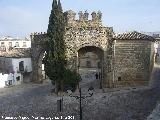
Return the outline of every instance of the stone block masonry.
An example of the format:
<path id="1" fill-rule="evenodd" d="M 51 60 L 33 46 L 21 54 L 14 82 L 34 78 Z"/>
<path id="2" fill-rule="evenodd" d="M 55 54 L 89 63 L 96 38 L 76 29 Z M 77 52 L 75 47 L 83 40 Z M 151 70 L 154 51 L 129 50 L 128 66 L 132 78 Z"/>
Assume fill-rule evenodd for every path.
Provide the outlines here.
<path id="1" fill-rule="evenodd" d="M 143 84 L 148 84 L 149 78 L 150 80 L 150 69 L 152 60 L 151 51 L 153 46 L 153 42 L 152 41 L 142 40 L 116 40 L 115 44 L 114 57 L 114 80 L 116 84 L 124 84 L 122 85 L 129 84 L 132 86 L 132 85 Z"/>
<path id="2" fill-rule="evenodd" d="M 91 13 L 92 18 L 93 19 L 89 20 L 89 14 L 87 11 L 78 13 L 80 19 L 76 19 L 76 14 L 73 10 L 69 10 L 64 13 L 66 21 L 66 29 L 64 38 L 66 49 L 66 53 L 67 67 L 72 70 L 79 71 L 80 61 L 80 56 L 88 52 L 93 52 L 100 56 L 100 61 L 102 77 L 102 87 L 115 87 L 119 85 L 132 86 L 139 85 L 147 85 L 150 78 L 150 74 L 153 66 L 153 60 L 154 52 L 153 48 L 154 38 L 144 34 L 134 31 L 132 32 L 115 35 L 112 27 L 103 26 L 102 21 L 102 14 L 100 11 Z M 46 33 L 39 33 L 31 35 L 32 44 L 31 51 L 32 49 L 33 77 L 33 81 L 40 81 L 42 73 L 41 66 L 42 60 L 46 47 L 44 43 L 49 39 Z"/>

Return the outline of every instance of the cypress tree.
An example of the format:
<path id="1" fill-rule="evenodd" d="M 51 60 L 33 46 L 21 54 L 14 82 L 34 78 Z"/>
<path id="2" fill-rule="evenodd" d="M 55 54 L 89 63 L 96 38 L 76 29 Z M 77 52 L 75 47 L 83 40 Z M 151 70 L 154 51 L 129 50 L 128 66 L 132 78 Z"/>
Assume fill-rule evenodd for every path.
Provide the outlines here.
<path id="1" fill-rule="evenodd" d="M 47 47 L 45 57 L 44 59 L 45 69 L 46 74 L 51 80 L 56 82 L 55 91 L 57 93 L 58 93 L 60 85 L 61 85 L 61 90 L 63 90 L 64 73 L 65 69 L 65 45 L 64 41 L 65 27 L 65 21 L 62 8 L 61 5 L 60 0 L 57 3 L 57 0 L 53 0 L 52 8 L 51 13 L 49 18 L 49 22 L 47 32 L 49 39 L 46 43 Z"/>

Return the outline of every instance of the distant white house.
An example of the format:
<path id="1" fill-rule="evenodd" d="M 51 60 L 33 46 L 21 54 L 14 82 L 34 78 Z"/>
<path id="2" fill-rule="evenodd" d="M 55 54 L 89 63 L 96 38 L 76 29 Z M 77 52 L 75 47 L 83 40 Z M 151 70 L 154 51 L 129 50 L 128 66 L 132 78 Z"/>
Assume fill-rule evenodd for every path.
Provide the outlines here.
<path id="1" fill-rule="evenodd" d="M 156 40 L 155 47 L 155 63 L 158 65 L 160 65 L 160 38 L 156 38 L 157 42 Z"/>
<path id="2" fill-rule="evenodd" d="M 26 38 L 22 39 L 18 38 L 13 38 L 9 36 L 5 37 L 1 37 L 0 40 L 0 51 L 5 51 L 10 50 L 14 48 L 31 48 L 31 40 Z"/>
<path id="3" fill-rule="evenodd" d="M 29 76 L 31 74 L 32 70 L 32 66 L 30 54 L 30 49 L 13 49 L 13 50 L 6 52 L 0 54 L 0 86 L 1 88 L 7 86 L 11 85 L 15 85 L 22 84 L 27 77 L 29 79 L 28 75 Z"/>

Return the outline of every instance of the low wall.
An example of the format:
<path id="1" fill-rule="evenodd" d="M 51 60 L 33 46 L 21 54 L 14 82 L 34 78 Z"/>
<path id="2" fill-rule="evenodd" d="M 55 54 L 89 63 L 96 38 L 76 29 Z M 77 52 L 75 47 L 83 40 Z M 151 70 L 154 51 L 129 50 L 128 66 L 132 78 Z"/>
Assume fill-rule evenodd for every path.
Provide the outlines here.
<path id="1" fill-rule="evenodd" d="M 11 74 L 4 74 L 0 73 L 0 88 L 4 88 L 4 87 L 8 85 L 8 86 L 11 85 L 17 85 L 21 84 L 23 80 L 23 76 L 19 73 L 15 74 L 9 73 Z M 19 79 L 16 78 L 19 76 Z M 6 84 L 7 82 L 7 85 Z"/>

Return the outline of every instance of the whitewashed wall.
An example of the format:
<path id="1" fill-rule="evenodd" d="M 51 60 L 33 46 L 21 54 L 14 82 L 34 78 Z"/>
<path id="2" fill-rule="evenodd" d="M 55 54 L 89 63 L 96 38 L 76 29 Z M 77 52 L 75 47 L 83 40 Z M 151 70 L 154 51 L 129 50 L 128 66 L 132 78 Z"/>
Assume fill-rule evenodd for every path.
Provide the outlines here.
<path id="1" fill-rule="evenodd" d="M 157 53 L 157 51 L 159 44 L 160 43 L 156 42 L 154 44 L 155 53 Z"/>
<path id="2" fill-rule="evenodd" d="M 23 74 L 19 73 L 16 72 L 19 71 L 19 62 L 24 61 L 24 70 L 27 66 L 27 72 L 31 72 L 32 71 L 32 67 L 31 58 L 7 58 L 5 59 L 6 65 L 6 67 L 8 67 L 12 66 L 13 68 L 14 73 L 4 74 L 0 73 L 0 88 L 6 87 L 5 86 L 5 81 L 9 81 L 10 80 L 12 81 L 12 85 L 18 85 L 23 83 Z M 19 76 L 20 78 L 20 80 L 15 79 Z"/>
<path id="3" fill-rule="evenodd" d="M 160 65 L 160 42 L 159 42 L 155 44 L 155 49 L 156 49 L 155 53 L 158 55 L 154 57 L 157 57 L 155 58 L 156 60 L 156 64 L 159 65 Z"/>
<path id="4" fill-rule="evenodd" d="M 4 74 L 0 73 L 0 88 L 4 88 L 5 86 L 5 81 L 7 81 L 8 75 L 9 74 Z"/>
<path id="5" fill-rule="evenodd" d="M 18 48 L 31 48 L 31 41 L 29 39 L 28 41 L 24 40 L 6 40 L 8 41 L 4 40 L 0 40 L 0 46 L 2 41 L 3 42 L 4 42 L 5 47 L 8 48 L 9 48 L 9 42 L 12 42 L 12 46 L 13 48 L 16 44 L 17 41 L 19 43 L 19 47 L 15 47 Z M 26 42 L 26 47 L 23 47 L 23 42 Z"/>
<path id="6" fill-rule="evenodd" d="M 17 73 L 11 74 L 13 73 L 8 74 L 4 74 L 0 73 L 0 88 L 3 88 L 7 85 L 5 83 L 8 81 L 12 81 L 12 85 L 21 85 L 19 84 L 23 83 L 23 75 L 20 74 L 22 73 Z M 20 80 L 18 81 L 17 82 L 16 77 L 17 77 L 20 76 Z"/>
<path id="7" fill-rule="evenodd" d="M 28 68 L 27 69 L 27 72 L 31 72 L 32 71 L 32 67 L 31 58 L 13 58 L 12 61 L 13 69 L 16 73 L 17 70 L 19 70 L 19 62 L 24 61 L 24 69 Z"/>
<path id="8" fill-rule="evenodd" d="M 12 78 L 13 84 L 14 85 L 19 85 L 23 83 L 23 75 L 20 73 L 14 73 L 13 78 L 12 76 L 13 80 Z M 16 77 L 18 77 L 19 75 L 20 79 L 19 82 L 17 79 L 16 81 Z"/>

